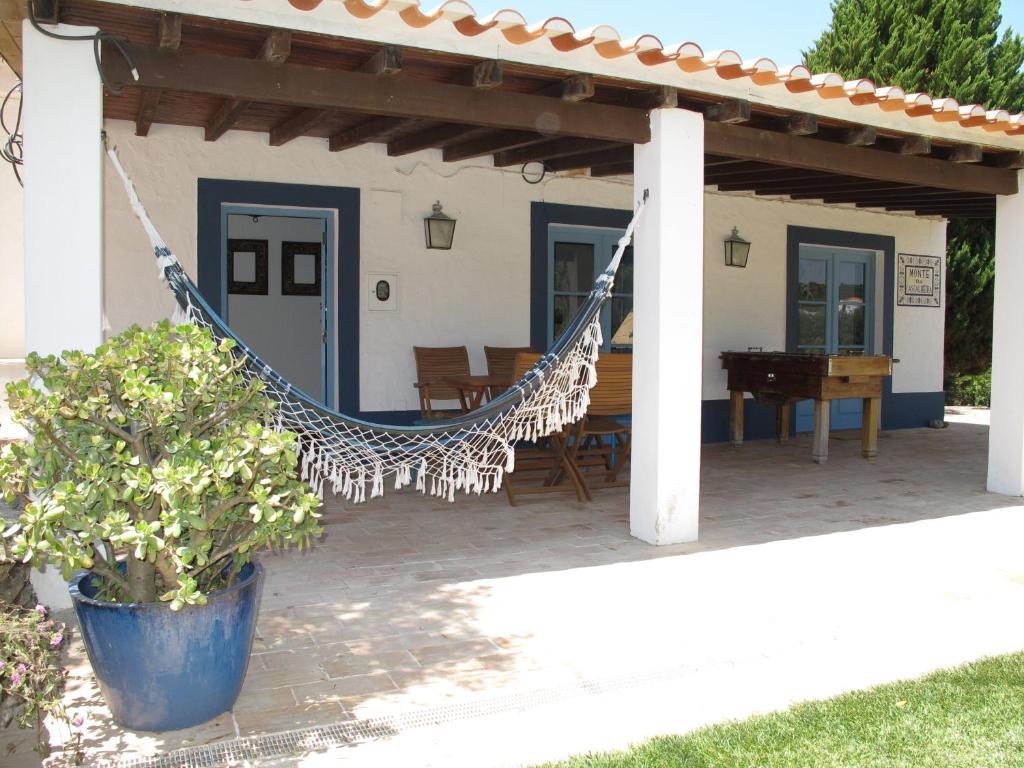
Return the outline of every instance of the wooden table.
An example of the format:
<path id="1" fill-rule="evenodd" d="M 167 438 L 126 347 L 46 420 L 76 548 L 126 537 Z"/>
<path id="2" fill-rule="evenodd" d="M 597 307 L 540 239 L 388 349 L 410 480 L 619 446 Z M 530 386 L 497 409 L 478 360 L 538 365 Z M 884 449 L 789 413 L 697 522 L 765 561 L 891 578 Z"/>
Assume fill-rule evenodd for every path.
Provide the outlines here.
<path id="1" fill-rule="evenodd" d="M 742 444 L 744 435 L 744 392 L 751 392 L 757 401 L 777 405 L 777 436 L 780 442 L 787 442 L 789 435 L 792 403 L 809 398 L 814 401 L 815 429 L 811 456 L 818 464 L 827 462 L 831 400 L 860 397 L 864 404 L 862 432 L 862 455 L 866 458 L 876 457 L 883 379 L 892 374 L 892 359 L 887 356 L 843 356 L 808 353 L 761 352 L 723 352 L 720 356 L 723 369 L 727 370 L 730 395 L 730 440 L 734 446 Z"/>
<path id="2" fill-rule="evenodd" d="M 508 376 L 501 376 L 489 375 L 460 375 L 443 377 L 442 381 L 459 391 L 460 402 L 463 412 L 469 412 L 478 408 L 483 404 L 485 395 L 490 400 L 499 392 L 511 386 L 512 382 Z"/>

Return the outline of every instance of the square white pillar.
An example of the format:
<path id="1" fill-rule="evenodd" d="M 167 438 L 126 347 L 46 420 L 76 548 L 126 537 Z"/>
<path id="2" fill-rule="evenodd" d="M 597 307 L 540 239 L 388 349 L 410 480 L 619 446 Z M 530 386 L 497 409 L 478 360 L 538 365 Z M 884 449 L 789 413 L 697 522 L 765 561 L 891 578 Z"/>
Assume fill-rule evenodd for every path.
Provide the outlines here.
<path id="1" fill-rule="evenodd" d="M 68 349 L 92 350 L 102 342 L 102 92 L 91 41 L 60 41 L 40 34 L 26 20 L 23 25 L 24 219 L 25 350 L 54 355 Z M 65 34 L 87 35 L 97 31 L 93 28 L 60 25 L 52 29 Z"/>
<path id="2" fill-rule="evenodd" d="M 667 107 L 651 111 L 651 142 L 635 147 L 634 183 L 637 198 L 649 192 L 647 205 L 635 237 L 634 260 L 633 433 L 630 500 L 630 533 L 649 543 L 662 545 L 696 540 L 698 535 L 701 444 L 703 273 L 704 122 L 701 114 Z"/>
<path id="3" fill-rule="evenodd" d="M 1024 303 L 1020 300 L 1024 292 L 1024 172 L 1017 172 L 1021 191 L 1014 195 L 996 197 L 995 277 L 993 319 L 992 380 L 987 487 L 989 491 L 1012 496 L 1024 496 L 1024 348 L 1021 343 L 1021 331 L 1024 326 Z"/>

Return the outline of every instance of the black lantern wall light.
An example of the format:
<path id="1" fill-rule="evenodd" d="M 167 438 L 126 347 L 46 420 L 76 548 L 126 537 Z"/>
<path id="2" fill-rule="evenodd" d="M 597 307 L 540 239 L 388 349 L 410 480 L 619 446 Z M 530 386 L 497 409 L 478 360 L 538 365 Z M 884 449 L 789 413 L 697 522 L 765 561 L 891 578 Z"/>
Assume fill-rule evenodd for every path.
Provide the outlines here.
<path id="1" fill-rule="evenodd" d="M 450 250 L 453 242 L 456 220 L 443 213 L 443 207 L 439 200 L 433 205 L 432 214 L 424 218 L 426 245 L 428 249 Z"/>
<path id="2" fill-rule="evenodd" d="M 748 260 L 751 243 L 740 236 L 737 227 L 733 227 L 730 237 L 725 240 L 725 265 L 734 267 L 745 268 Z"/>

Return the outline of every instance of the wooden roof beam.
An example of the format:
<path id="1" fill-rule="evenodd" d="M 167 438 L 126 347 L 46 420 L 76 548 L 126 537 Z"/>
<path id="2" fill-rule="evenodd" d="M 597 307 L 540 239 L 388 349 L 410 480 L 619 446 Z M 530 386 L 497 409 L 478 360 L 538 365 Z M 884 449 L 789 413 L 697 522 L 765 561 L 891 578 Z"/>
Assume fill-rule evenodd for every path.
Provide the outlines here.
<path id="1" fill-rule="evenodd" d="M 143 137 L 147 136 L 154 120 L 163 93 L 157 89 L 143 89 L 136 118 L 136 135 Z M 161 13 L 157 32 L 158 46 L 161 50 L 176 50 L 180 47 L 181 37 L 182 18 L 180 14 L 172 13 Z"/>
<path id="2" fill-rule="evenodd" d="M 984 158 L 983 151 L 980 146 L 971 144 L 960 144 L 955 147 L 950 154 L 948 159 L 952 162 L 957 163 L 980 163 Z"/>
<path id="3" fill-rule="evenodd" d="M 749 122 L 752 115 L 751 102 L 741 99 L 731 99 L 706 107 L 704 111 L 705 119 L 719 123 L 736 124 Z"/>
<path id="4" fill-rule="evenodd" d="M 782 117 L 769 119 L 767 122 L 773 130 L 794 135 L 804 136 L 818 133 L 818 122 L 816 116 L 808 113 L 799 113 Z"/>
<path id="5" fill-rule="evenodd" d="M 611 142 L 596 142 L 592 140 L 568 137 L 545 141 L 499 152 L 494 155 L 494 166 L 501 167 L 519 165 L 530 162 L 547 160 L 599 149 L 607 149 L 613 146 Z"/>
<path id="6" fill-rule="evenodd" d="M 445 162 L 453 162 L 491 154 L 496 151 L 518 147 L 527 144 L 543 141 L 546 137 L 538 133 L 527 131 L 499 131 L 448 146 L 443 149 L 443 158 Z"/>
<path id="7" fill-rule="evenodd" d="M 1018 190 L 1016 171 L 979 165 L 959 164 L 931 158 L 905 156 L 865 147 L 848 146 L 813 138 L 799 137 L 748 127 L 705 121 L 705 151 L 710 154 L 746 158 L 751 160 L 823 172 L 917 185 L 990 194 L 1016 194 Z"/>
<path id="8" fill-rule="evenodd" d="M 336 133 L 329 138 L 329 151 L 337 152 L 367 143 L 379 140 L 385 135 L 405 122 L 402 118 L 380 117 L 370 119 L 355 126 L 344 129 Z"/>
<path id="9" fill-rule="evenodd" d="M 478 130 L 475 126 L 470 126 L 455 124 L 439 124 L 396 139 L 388 143 L 387 150 L 389 157 L 401 156 L 427 149 L 434 148 Z"/>
<path id="10" fill-rule="evenodd" d="M 327 109 L 310 108 L 300 110 L 271 129 L 269 137 L 270 146 L 280 146 L 294 139 L 304 135 L 310 130 L 324 122 L 334 114 L 333 110 Z"/>
<path id="11" fill-rule="evenodd" d="M 877 140 L 877 129 L 871 126 L 858 125 L 847 128 L 841 134 L 841 139 L 842 143 L 852 146 L 867 146 L 874 145 Z"/>
<path id="12" fill-rule="evenodd" d="M 932 143 L 930 138 L 921 136 L 909 136 L 900 140 L 896 151 L 901 155 L 920 156 L 931 154 L 932 148 Z"/>
<path id="13" fill-rule="evenodd" d="M 578 74 L 546 86 L 536 93 L 536 95 L 547 96 L 556 96 L 567 102 L 576 102 L 588 100 L 594 96 L 595 88 L 593 76 L 585 74 Z"/>
<path id="14" fill-rule="evenodd" d="M 591 102 L 569 103 L 530 94 L 469 88 L 450 84 L 391 77 L 376 77 L 368 74 L 287 63 L 273 65 L 266 62 L 198 52 L 169 52 L 129 43 L 125 47 L 139 70 L 139 87 L 155 87 L 249 101 L 259 101 L 305 109 L 336 109 L 365 114 L 457 123 L 501 130 L 535 130 L 538 124 L 558 125 L 558 134 L 629 143 L 645 143 L 650 140 L 650 125 L 646 114 L 637 110 Z M 128 85 L 130 76 L 121 57 L 105 56 L 102 64 L 111 82 Z"/>
<path id="15" fill-rule="evenodd" d="M 504 72 L 501 60 L 483 60 L 474 65 L 471 72 L 470 83 L 474 89 L 490 89 L 499 87 L 504 82 Z"/>
<path id="16" fill-rule="evenodd" d="M 1004 152 L 993 157 L 992 162 L 992 166 L 1000 168 L 1007 168 L 1017 170 L 1024 169 L 1024 152 Z"/>
<path id="17" fill-rule="evenodd" d="M 550 171 L 561 171 L 588 168 L 596 166 L 613 164 L 632 163 L 634 156 L 634 148 L 631 146 L 619 148 L 589 152 L 553 159 L 545 164 Z"/>
<path id="18" fill-rule="evenodd" d="M 250 101 L 241 99 L 228 98 L 223 102 L 206 127 L 204 137 L 206 141 L 215 141 L 235 125 L 249 105 Z M 288 30 L 280 29 L 274 29 L 269 32 L 262 45 L 259 54 L 259 60 L 273 65 L 282 64 L 290 56 L 291 48 L 291 34 Z"/>
<path id="19" fill-rule="evenodd" d="M 380 76 L 387 76 L 397 74 L 402 71 L 402 51 L 400 47 L 392 45 L 384 45 L 368 60 L 359 68 L 359 72 Z"/>
<path id="20" fill-rule="evenodd" d="M 624 162 L 622 163 L 616 163 L 592 167 L 590 171 L 590 175 L 595 178 L 600 178 L 625 175 L 632 175 L 634 171 L 634 162 Z"/>

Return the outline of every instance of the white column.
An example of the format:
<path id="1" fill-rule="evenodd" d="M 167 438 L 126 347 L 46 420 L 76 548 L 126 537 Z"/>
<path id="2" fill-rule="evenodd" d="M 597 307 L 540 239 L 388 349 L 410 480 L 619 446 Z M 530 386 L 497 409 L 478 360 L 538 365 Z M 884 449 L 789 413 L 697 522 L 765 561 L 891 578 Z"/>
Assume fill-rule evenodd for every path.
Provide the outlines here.
<path id="1" fill-rule="evenodd" d="M 24 210 L 25 350 L 55 354 L 67 349 L 93 350 L 102 340 L 102 93 L 91 42 L 60 41 L 41 35 L 25 21 L 23 25 L 24 121 Z M 65 34 L 88 35 L 96 29 L 62 25 L 51 28 Z"/>
<path id="2" fill-rule="evenodd" d="M 1015 195 L 997 197 L 995 252 L 995 276 L 993 322 L 991 421 L 989 436 L 988 480 L 988 491 L 1013 496 L 1024 496 L 1024 345 L 1021 340 L 1021 331 L 1024 327 L 1024 236 L 1024 172 L 1017 172 L 1021 192 Z"/>
<path id="3" fill-rule="evenodd" d="M 670 544 L 698 539 L 701 444 L 703 252 L 703 217 L 704 131 L 702 114 L 669 107 L 651 112 L 652 140 L 635 148 L 635 196 L 649 192 L 648 204 L 635 238 L 633 405 L 633 439 L 630 502 L 631 534 L 651 544 Z"/>

